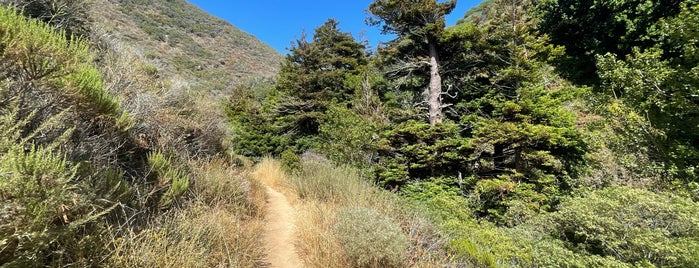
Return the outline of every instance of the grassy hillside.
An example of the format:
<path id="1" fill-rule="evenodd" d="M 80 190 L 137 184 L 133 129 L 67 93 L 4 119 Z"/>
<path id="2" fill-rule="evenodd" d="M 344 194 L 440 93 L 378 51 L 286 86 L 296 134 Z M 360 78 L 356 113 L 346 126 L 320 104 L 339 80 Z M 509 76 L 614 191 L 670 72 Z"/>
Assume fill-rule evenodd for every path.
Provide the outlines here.
<path id="1" fill-rule="evenodd" d="M 142 140 L 152 148 L 177 148 L 172 151 L 196 157 L 225 152 L 227 145 L 227 127 L 219 106 L 222 100 L 229 97 L 237 86 L 267 79 L 276 76 L 282 56 L 273 49 L 252 36 L 182 0 L 171 1 L 159 0 L 136 1 L 94 0 L 87 2 L 90 25 L 90 38 L 101 51 L 100 65 L 109 78 L 116 83 L 111 89 L 116 94 L 124 96 L 126 108 L 141 120 L 135 126 Z"/>
<path id="2" fill-rule="evenodd" d="M 260 77 L 272 77 L 277 73 L 281 57 L 279 53 L 253 36 L 238 29 L 226 22 L 212 16 L 184 0 L 169 1 L 163 0 L 96 0 L 93 7 L 95 25 L 105 34 L 113 35 L 133 48 L 133 52 L 154 67 L 163 80 L 170 80 L 171 84 L 181 83 L 205 86 L 208 91 L 227 93 L 233 87 L 249 79 Z"/>

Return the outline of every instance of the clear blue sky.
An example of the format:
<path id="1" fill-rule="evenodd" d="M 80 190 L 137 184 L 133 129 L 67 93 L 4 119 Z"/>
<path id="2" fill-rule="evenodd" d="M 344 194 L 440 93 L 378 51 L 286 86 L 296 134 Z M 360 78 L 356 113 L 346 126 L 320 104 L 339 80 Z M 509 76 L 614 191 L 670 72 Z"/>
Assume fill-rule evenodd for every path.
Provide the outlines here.
<path id="1" fill-rule="evenodd" d="M 286 53 L 292 42 L 301 36 L 302 31 L 306 31 L 307 35 L 312 35 L 313 31 L 329 18 L 333 18 L 340 22 L 339 27 L 345 32 L 350 32 L 358 39 L 367 39 L 373 50 L 379 42 L 390 40 L 390 36 L 381 36 L 379 26 L 367 26 L 364 22 L 367 16 L 365 10 L 372 1 L 368 0 L 189 0 L 189 1 L 215 16 L 226 20 L 240 29 L 253 35 L 282 53 Z M 483 0 L 458 0 L 456 9 L 447 17 L 447 24 L 452 25 L 471 8 L 475 6 Z"/>

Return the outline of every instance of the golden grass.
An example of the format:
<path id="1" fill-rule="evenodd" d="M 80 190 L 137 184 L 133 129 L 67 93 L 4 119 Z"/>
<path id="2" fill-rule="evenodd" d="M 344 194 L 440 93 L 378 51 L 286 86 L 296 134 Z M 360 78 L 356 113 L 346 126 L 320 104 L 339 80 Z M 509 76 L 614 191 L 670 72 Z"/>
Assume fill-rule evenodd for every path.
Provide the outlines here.
<path id="1" fill-rule="evenodd" d="M 106 263 L 112 267 L 259 267 L 264 257 L 264 251 L 260 243 L 259 235 L 263 222 L 259 220 L 241 220 L 225 208 L 219 207 L 196 206 L 164 217 L 150 224 L 150 228 L 139 233 L 132 233 L 114 241 L 114 252 Z"/>
<path id="2" fill-rule="evenodd" d="M 410 267 L 441 267 L 448 266 L 441 236 L 427 220 L 416 213 L 404 208 L 394 195 L 384 192 L 368 183 L 354 168 L 333 166 L 326 161 L 304 159 L 302 163 L 303 170 L 293 176 L 284 175 L 279 161 L 266 157 L 257 167 L 253 175 L 266 184 L 276 188 L 285 190 L 288 199 L 295 199 L 298 212 L 296 222 L 296 237 L 295 246 L 299 253 L 300 257 L 307 267 L 354 267 L 358 265 L 345 249 L 335 227 L 338 226 L 338 212 L 347 207 L 364 208 L 378 212 L 400 227 L 401 233 L 395 235 L 408 237 L 408 248 L 404 261 L 400 266 L 406 265 Z M 372 238 L 362 234 L 357 234 L 357 239 L 366 239 L 367 245 Z M 370 265 L 367 267 L 380 267 Z"/>
<path id="3" fill-rule="evenodd" d="M 285 187 L 287 184 L 287 176 L 283 171 L 280 162 L 270 157 L 265 157 L 256 167 L 254 172 L 251 175 L 258 180 L 263 183 L 273 188 L 278 189 Z"/>
<path id="4" fill-rule="evenodd" d="M 343 249 L 336 238 L 333 233 L 333 227 L 336 222 L 336 218 L 337 208 L 334 204 L 311 200 L 306 200 L 299 208 L 299 212 L 296 224 L 297 228 L 297 240 L 295 245 L 302 259 L 307 267 L 350 267 Z"/>
<path id="5" fill-rule="evenodd" d="M 264 224 L 262 214 L 265 201 L 265 190 L 263 185 L 253 180 L 248 180 L 246 172 L 232 168 L 230 164 L 220 158 L 204 162 L 190 162 L 193 170 L 194 185 L 192 189 L 192 200 L 183 208 L 173 210 L 154 219 L 143 230 L 130 232 L 113 241 L 113 251 L 106 263 L 108 267 L 259 267 L 264 264 L 265 251 L 260 239 Z"/>

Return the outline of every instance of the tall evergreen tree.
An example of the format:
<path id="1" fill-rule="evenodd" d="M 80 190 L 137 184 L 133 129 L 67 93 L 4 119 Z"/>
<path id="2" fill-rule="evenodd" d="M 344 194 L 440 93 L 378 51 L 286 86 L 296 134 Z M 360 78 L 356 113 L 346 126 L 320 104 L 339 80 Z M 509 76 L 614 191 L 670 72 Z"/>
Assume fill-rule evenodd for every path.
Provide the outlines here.
<path id="1" fill-rule="evenodd" d="M 237 150 L 242 154 L 252 156 L 261 156 L 267 154 L 279 154 L 286 149 L 299 153 L 320 146 L 320 126 L 328 110 L 334 106 L 351 107 L 355 92 L 355 88 L 345 82 L 346 77 L 359 74 L 368 61 L 364 44 L 355 41 L 351 34 L 340 30 L 337 21 L 330 19 L 316 29 L 311 41 L 304 36 L 297 40 L 282 65 L 277 83 L 261 105 L 252 105 L 248 97 L 240 96 L 234 100 L 228 112 L 231 118 L 239 124 L 240 131 L 236 136 Z"/>
<path id="2" fill-rule="evenodd" d="M 285 122 L 284 128 L 301 139 L 306 138 L 313 139 L 318 135 L 320 120 L 331 105 L 349 105 L 354 93 L 354 89 L 345 85 L 344 80 L 347 75 L 358 73 L 360 66 L 365 65 L 367 60 L 364 45 L 355 41 L 351 34 L 340 31 L 337 21 L 330 19 L 316 29 L 311 42 L 307 41 L 304 37 L 296 41 L 296 45 L 290 49 L 290 53 L 283 64 L 280 73 L 280 77 L 276 88 L 282 94 L 278 111 Z M 308 144 L 299 144 L 299 151 L 305 150 L 312 146 L 313 141 L 301 141 Z"/>
<path id="3" fill-rule="evenodd" d="M 371 25 L 382 25 L 382 33 L 397 34 L 398 38 L 391 43 L 399 48 L 400 53 L 410 58 L 414 66 L 419 67 L 425 64 L 429 65 L 429 84 L 425 94 L 429 110 L 429 121 L 433 126 L 442 122 L 443 118 L 442 109 L 442 79 L 440 71 L 439 48 L 439 40 L 444 31 L 446 23 L 444 17 L 452 11 L 456 5 L 456 0 L 440 3 L 435 0 L 376 0 L 370 5 L 368 10 L 372 16 L 368 21 Z M 412 69 L 410 65 L 404 67 Z"/>

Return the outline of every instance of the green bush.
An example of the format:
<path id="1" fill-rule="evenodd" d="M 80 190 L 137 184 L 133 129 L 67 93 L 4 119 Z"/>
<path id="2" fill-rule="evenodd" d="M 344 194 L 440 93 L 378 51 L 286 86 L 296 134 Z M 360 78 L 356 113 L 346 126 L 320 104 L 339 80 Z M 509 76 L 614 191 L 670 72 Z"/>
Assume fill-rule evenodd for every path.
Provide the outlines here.
<path id="1" fill-rule="evenodd" d="M 18 10 L 22 10 L 24 16 L 33 18 L 44 22 L 59 30 L 65 31 L 66 37 L 71 38 L 72 35 L 84 37 L 90 33 L 88 16 L 89 8 L 92 3 L 91 1 L 77 0 L 1 0 L 0 4 L 14 7 Z"/>
<path id="2" fill-rule="evenodd" d="M 66 113 L 61 113 L 41 122 L 33 132 L 28 133 L 24 132 L 26 125 L 36 119 L 38 110 L 21 117 L 18 106 L 19 101 L 15 100 L 0 108 L 0 263 L 21 267 L 35 267 L 49 264 L 57 266 L 82 261 L 97 253 L 97 249 L 94 245 L 101 242 L 99 220 L 116 206 L 95 197 L 103 190 L 114 189 L 114 185 L 104 184 L 102 188 L 91 188 L 95 191 L 86 190 L 90 185 L 90 181 L 79 176 L 80 165 L 67 161 L 64 154 L 58 148 L 64 148 L 73 129 L 63 129 L 61 122 Z M 32 141 L 40 132 L 60 132 L 57 138 L 43 145 L 35 145 Z M 0 86 L 0 93 L 5 89 Z"/>
<path id="3" fill-rule="evenodd" d="M 342 208 L 338 213 L 338 220 L 333 229 L 335 235 L 344 249 L 349 262 L 355 267 L 405 267 L 406 256 L 408 248 L 408 239 L 402 232 L 401 227 L 390 218 L 373 209 L 358 207 Z"/>
<path id="4" fill-rule="evenodd" d="M 298 172 L 303 168 L 301 162 L 301 158 L 291 150 L 287 150 L 281 153 L 281 164 L 283 169 L 289 174 L 293 174 Z"/>
<path id="5" fill-rule="evenodd" d="M 189 187 L 189 177 L 178 167 L 174 165 L 172 159 L 159 152 L 152 152 L 148 154 L 147 158 L 153 174 L 155 175 L 157 183 L 155 190 L 163 193 L 159 198 L 158 203 L 159 207 L 168 207 L 186 192 Z"/>
<path id="6" fill-rule="evenodd" d="M 467 171 L 469 157 L 472 147 L 470 140 L 461 136 L 459 125 L 448 121 L 432 127 L 427 123 L 410 120 L 399 124 L 382 134 L 382 139 L 377 143 L 378 151 L 381 161 L 377 168 L 378 179 L 383 186 L 392 186 L 405 184 L 410 179 L 426 179 L 446 175 L 455 175 L 460 171 Z"/>
<path id="7" fill-rule="evenodd" d="M 699 205 L 690 200 L 669 194 L 659 194 L 640 189 L 625 187 L 611 187 L 606 189 L 592 192 L 585 196 L 574 198 L 562 204 L 559 211 L 548 215 L 543 224 L 553 237 L 563 240 L 566 246 L 575 252 L 613 257 L 618 260 L 636 265 L 650 263 L 658 266 L 691 267 L 699 267 L 699 257 L 696 253 L 699 249 L 699 221 L 696 217 L 699 213 Z"/>
<path id="8" fill-rule="evenodd" d="M 412 202 L 425 208 L 430 216 L 440 222 L 453 220 L 464 221 L 473 219 L 473 215 L 469 208 L 469 203 L 458 188 L 453 186 L 457 184 L 456 180 L 448 178 L 438 178 L 430 180 L 416 182 L 405 185 L 401 190 L 401 195 L 407 198 Z"/>
<path id="9" fill-rule="evenodd" d="M 320 149 L 330 158 L 338 163 L 342 163 L 360 165 L 366 165 L 370 163 L 374 154 L 372 146 L 374 133 L 376 132 L 376 127 L 365 120 L 358 114 L 352 110 L 338 106 L 332 106 L 326 112 L 320 123 L 319 128 L 320 135 L 325 141 L 320 145 Z"/>
<path id="10" fill-rule="evenodd" d="M 93 65 L 93 56 L 84 42 L 76 39 L 70 40 L 66 39 L 62 33 L 57 33 L 48 25 L 38 21 L 28 20 L 15 11 L 0 7 L 0 61 L 3 67 L 0 76 L 3 80 L 11 78 L 19 89 L 27 87 L 19 81 L 40 81 L 39 87 L 34 87 L 34 91 L 38 91 L 37 101 L 46 101 L 52 97 L 51 101 L 65 104 L 64 108 L 71 105 L 77 106 L 81 111 L 98 116 L 106 116 L 116 118 L 120 116 L 120 103 L 105 91 L 102 85 L 101 75 Z M 20 91 L 15 94 L 29 94 L 30 90 Z"/>

